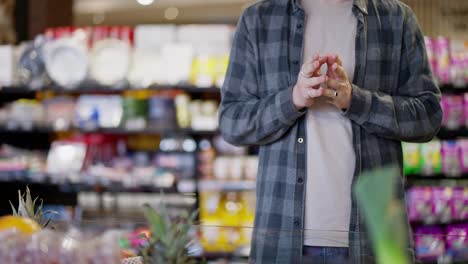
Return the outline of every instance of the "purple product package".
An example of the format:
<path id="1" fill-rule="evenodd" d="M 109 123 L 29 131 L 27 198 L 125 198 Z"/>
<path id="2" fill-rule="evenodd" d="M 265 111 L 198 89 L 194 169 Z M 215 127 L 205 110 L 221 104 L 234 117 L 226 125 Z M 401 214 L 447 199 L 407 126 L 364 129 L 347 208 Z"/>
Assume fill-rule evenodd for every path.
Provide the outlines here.
<path id="1" fill-rule="evenodd" d="M 468 128 L 468 93 L 465 93 L 464 95 L 463 106 L 464 110 L 462 111 L 464 111 L 463 116 L 464 124 L 465 128 Z M 467 66 L 468 68 L 468 65 Z M 468 85 L 468 82 L 467 83 Z"/>
<path id="2" fill-rule="evenodd" d="M 452 220 L 452 214 L 453 192 L 452 188 L 446 187 L 432 187 L 432 196 L 431 200 L 432 202 L 433 214 L 436 220 L 442 223 L 446 223 Z"/>
<path id="3" fill-rule="evenodd" d="M 439 37 L 435 40 L 435 44 L 437 63 L 437 75 L 440 82 L 446 84 L 450 82 L 450 68 L 451 64 L 450 47 L 450 42 L 449 38 L 445 37 Z"/>
<path id="4" fill-rule="evenodd" d="M 451 257 L 451 259 L 456 261 L 459 260 L 468 260 L 468 224 L 460 224 L 456 225 L 451 225 L 447 226 L 446 243 L 446 249 L 447 255 Z"/>
<path id="5" fill-rule="evenodd" d="M 427 37 L 424 37 L 426 46 L 426 49 L 428 57 L 431 67 L 432 71 L 434 76 L 437 76 L 437 58 L 435 52 L 435 44 L 433 39 L 429 37 L 425 36 Z"/>
<path id="6" fill-rule="evenodd" d="M 441 102 L 441 106 L 443 110 L 443 117 L 442 126 L 449 130 L 456 130 L 460 128 L 465 125 L 464 114 L 465 111 L 464 106 L 464 98 L 459 95 L 443 95 Z"/>
<path id="7" fill-rule="evenodd" d="M 461 139 L 463 140 L 459 140 L 457 144 L 459 144 L 460 148 L 460 152 L 459 157 L 461 170 L 463 174 L 466 173 L 468 173 L 468 139 Z"/>
<path id="8" fill-rule="evenodd" d="M 457 143 L 457 141 L 444 141 L 442 144 L 442 148 L 441 152 L 442 156 L 442 173 L 448 177 L 460 177 L 461 175 L 460 160 L 460 147 Z"/>
<path id="9" fill-rule="evenodd" d="M 454 87 L 462 89 L 465 87 L 465 58 L 465 54 L 463 53 L 455 53 L 453 54 L 452 55 L 452 65 L 450 70 L 451 74 L 451 81 L 454 86 Z"/>
<path id="10" fill-rule="evenodd" d="M 417 259 L 421 261 L 436 261 L 444 256 L 445 252 L 444 230 L 440 227 L 436 226 L 422 226 L 414 228 L 415 246 Z"/>
<path id="11" fill-rule="evenodd" d="M 407 201 L 408 205 L 408 214 L 410 221 L 433 221 L 433 213 L 433 207 L 432 209 L 433 204 L 431 198 L 432 195 L 430 187 L 414 187 L 409 190 L 407 195 L 408 199 Z"/>
<path id="12" fill-rule="evenodd" d="M 453 190 L 452 214 L 453 221 L 454 220 L 468 220 L 468 188 L 460 187 L 454 187 Z"/>

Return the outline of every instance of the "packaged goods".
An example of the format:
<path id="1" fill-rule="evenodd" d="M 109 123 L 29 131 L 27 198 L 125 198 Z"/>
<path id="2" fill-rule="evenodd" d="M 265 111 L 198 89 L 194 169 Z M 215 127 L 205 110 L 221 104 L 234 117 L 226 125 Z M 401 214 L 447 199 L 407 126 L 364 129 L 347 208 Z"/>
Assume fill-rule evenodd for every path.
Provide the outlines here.
<path id="1" fill-rule="evenodd" d="M 437 140 L 432 141 L 421 145 L 420 147 L 422 163 L 422 174 L 428 176 L 440 174 L 442 170 L 441 147 L 441 142 Z"/>
<path id="2" fill-rule="evenodd" d="M 416 255 L 418 260 L 423 261 L 438 261 L 439 257 L 445 255 L 445 245 L 444 232 L 443 228 L 436 226 L 429 227 L 425 226 L 421 226 L 414 229 L 415 244 Z"/>
<path id="3" fill-rule="evenodd" d="M 442 144 L 442 172 L 448 177 L 457 177 L 461 176 L 460 157 L 460 153 L 461 153 L 459 145 L 456 141 L 444 141 Z"/>

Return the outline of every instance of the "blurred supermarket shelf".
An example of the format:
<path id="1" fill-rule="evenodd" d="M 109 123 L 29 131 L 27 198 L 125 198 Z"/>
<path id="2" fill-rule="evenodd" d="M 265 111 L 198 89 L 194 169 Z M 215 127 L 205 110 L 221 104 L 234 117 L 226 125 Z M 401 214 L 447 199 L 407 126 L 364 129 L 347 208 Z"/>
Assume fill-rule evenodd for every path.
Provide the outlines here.
<path id="1" fill-rule="evenodd" d="M 468 137 L 468 129 L 464 128 L 459 129 L 455 130 L 450 130 L 443 128 L 442 127 L 437 136 L 437 137 L 442 140 L 448 140 L 466 137 Z"/>
<path id="2" fill-rule="evenodd" d="M 178 186 L 164 187 L 153 186 L 149 185 L 127 186 L 121 183 L 115 182 L 104 184 L 99 183 L 95 184 L 65 182 L 59 183 L 47 179 L 39 181 L 40 180 L 19 179 L 2 177 L 0 180 L 0 184 L 9 183 L 19 185 L 32 185 L 44 187 L 57 188 L 62 193 L 94 192 L 95 193 L 152 193 L 159 194 L 157 193 L 170 194 L 188 194 L 194 192 L 195 190 L 186 188 L 184 189 L 178 188 Z"/>
<path id="3" fill-rule="evenodd" d="M 256 182 L 254 181 L 230 181 L 210 180 L 203 180 L 199 181 L 198 186 L 199 191 L 242 191 L 255 190 L 256 186 Z"/>
<path id="4" fill-rule="evenodd" d="M 457 87 L 453 85 L 449 85 L 445 84 L 447 85 L 440 85 L 441 92 L 444 94 L 463 94 L 467 92 L 468 92 L 468 85 L 466 85 L 463 87 Z"/>
<path id="5" fill-rule="evenodd" d="M 409 180 L 453 180 L 457 181 L 460 180 L 464 180 L 468 181 L 468 174 L 464 174 L 460 177 L 449 177 L 445 175 L 441 174 L 437 174 L 439 175 L 406 175 L 406 178 Z"/>
<path id="6" fill-rule="evenodd" d="M 29 134 L 40 133 L 38 134 L 59 133 L 77 132 L 84 133 L 99 133 L 119 135 L 136 134 L 140 134 L 149 135 L 153 134 L 164 135 L 181 135 L 204 136 L 213 136 L 219 133 L 218 130 L 212 130 L 208 131 L 189 129 L 163 129 L 147 128 L 140 130 L 134 130 L 122 128 L 101 128 L 90 130 L 74 128 L 69 129 L 65 130 L 56 130 L 50 127 L 21 127 L 9 128 L 5 126 L 0 125 L 0 133 L 12 133 Z"/>
<path id="7" fill-rule="evenodd" d="M 106 87 L 97 85 L 93 85 L 88 87 L 82 87 L 74 89 L 66 89 L 59 87 L 45 87 L 41 89 L 37 90 L 33 90 L 25 86 L 9 86 L 0 88 L 0 94 L 9 94 L 26 95 L 37 92 L 51 92 L 59 94 L 112 94 L 126 92 L 149 91 L 179 90 L 191 94 L 211 94 L 216 95 L 220 94 L 220 88 L 216 87 L 201 87 L 190 85 L 153 85 L 147 88 L 139 89 L 135 89 L 131 88 L 125 89 L 120 88 Z"/>
<path id="8" fill-rule="evenodd" d="M 412 226 L 438 226 L 453 225 L 464 224 L 468 224 L 468 219 L 463 219 L 461 220 L 452 220 L 444 222 L 436 221 L 422 221 L 420 220 L 416 221 L 414 220 L 410 221 Z"/>

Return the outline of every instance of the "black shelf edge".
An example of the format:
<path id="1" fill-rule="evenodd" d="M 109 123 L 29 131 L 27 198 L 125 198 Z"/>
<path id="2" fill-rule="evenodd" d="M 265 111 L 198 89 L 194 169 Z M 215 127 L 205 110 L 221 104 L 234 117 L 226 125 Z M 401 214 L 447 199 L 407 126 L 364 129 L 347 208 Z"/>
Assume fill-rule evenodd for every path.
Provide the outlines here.
<path id="1" fill-rule="evenodd" d="M 444 226 L 451 225 L 464 224 L 468 224 L 468 219 L 464 220 L 452 220 L 448 222 L 428 222 L 419 220 L 417 221 L 410 221 L 410 224 L 413 226 Z"/>
<path id="2" fill-rule="evenodd" d="M 448 177 L 442 174 L 425 176 L 423 175 L 414 175 L 409 174 L 411 175 L 406 175 L 406 179 L 409 180 L 451 180 L 459 181 L 460 180 L 468 180 L 468 174 L 464 174 L 460 177 Z"/>
<path id="3" fill-rule="evenodd" d="M 468 84 L 464 84 L 466 85 L 463 87 L 457 87 L 451 84 L 440 84 L 439 86 L 442 93 L 443 94 L 463 94 L 467 92 L 468 92 Z"/>
<path id="4" fill-rule="evenodd" d="M 30 180 L 26 179 L 21 180 L 19 179 L 13 179 L 9 180 L 0 178 L 0 183 L 14 183 L 20 185 L 37 185 L 49 187 L 57 187 L 61 192 L 66 193 L 90 192 L 101 193 L 153 193 L 176 194 L 186 194 L 188 193 L 179 192 L 175 186 L 171 187 L 144 186 L 144 185 L 136 187 L 126 187 L 119 183 L 103 184 L 97 184 L 67 183 L 59 183 L 53 182 L 49 180 L 39 181 Z"/>
<path id="5" fill-rule="evenodd" d="M 128 88 L 115 88 L 92 85 L 93 88 L 83 87 L 78 88 L 74 89 L 67 89 L 53 86 L 36 90 L 30 89 L 25 86 L 16 86 L 0 87 L 0 94 L 4 93 L 15 94 L 29 94 L 37 92 L 52 92 L 60 94 L 113 94 L 125 92 L 140 91 L 160 91 L 179 90 L 184 91 L 190 94 L 213 94 L 217 95 L 220 94 L 221 90 L 219 87 L 200 87 L 192 85 L 182 84 L 184 85 L 153 85 L 147 88 L 138 89 Z"/>
<path id="6" fill-rule="evenodd" d="M 454 130 L 450 130 L 443 128 L 442 127 L 436 137 L 442 140 L 453 140 L 465 137 L 468 137 L 468 129 L 462 128 L 463 129 Z"/>
<path id="7" fill-rule="evenodd" d="M 182 135 L 205 136 L 212 136 L 217 134 L 220 132 L 217 130 L 205 130 L 207 131 L 188 129 L 154 129 L 150 128 L 141 130 L 130 130 L 122 128 L 102 129 L 89 130 L 72 128 L 73 129 L 61 130 L 55 130 L 51 128 L 45 127 L 34 127 L 30 129 L 24 129 L 20 128 L 16 129 L 9 129 L 3 126 L 0 126 L 0 133 L 19 133 L 24 134 L 39 133 L 43 134 L 54 133 L 65 133 L 70 132 L 87 134 L 94 133 L 99 133 L 120 135 L 137 134 L 144 134 L 149 135 L 153 134 L 162 135 Z"/>

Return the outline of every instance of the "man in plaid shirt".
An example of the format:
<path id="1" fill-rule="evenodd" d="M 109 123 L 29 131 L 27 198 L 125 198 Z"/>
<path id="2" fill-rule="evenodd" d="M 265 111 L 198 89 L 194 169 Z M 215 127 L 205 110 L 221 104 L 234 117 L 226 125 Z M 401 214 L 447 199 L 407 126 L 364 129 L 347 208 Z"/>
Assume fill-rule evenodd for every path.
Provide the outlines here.
<path id="1" fill-rule="evenodd" d="M 410 8 L 396 0 L 328 0 L 338 5 L 349 3 L 349 13 L 336 13 L 340 7 L 320 6 L 327 5 L 325 0 L 268 0 L 259 2 L 247 8 L 240 20 L 234 39 L 228 72 L 222 91 L 220 118 L 221 132 L 227 141 L 237 145 L 259 145 L 259 168 L 257 180 L 257 203 L 250 262 L 258 263 L 374 263 L 373 253 L 356 199 L 350 194 L 352 186 L 362 172 L 390 165 L 400 166 L 399 198 L 404 199 L 404 186 L 401 141 L 424 142 L 431 140 L 438 131 L 441 122 L 440 91 L 433 80 L 425 49 L 424 41 L 415 16 Z M 342 248 L 307 233 L 308 226 L 332 226 L 347 223 L 345 230 L 320 228 L 329 231 L 345 232 L 347 238 Z M 344 51 L 333 53 L 322 54 L 330 46 Z M 328 210 L 322 205 L 335 206 L 345 213 Z M 307 57 L 311 47 L 321 54 Z M 408 236 L 408 252 L 412 256 L 411 240 Z M 346 30 L 332 26 L 340 22 Z M 329 13 L 315 12 L 320 8 Z M 327 71 L 320 70 L 326 64 Z"/>

